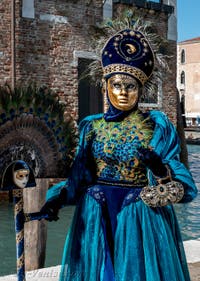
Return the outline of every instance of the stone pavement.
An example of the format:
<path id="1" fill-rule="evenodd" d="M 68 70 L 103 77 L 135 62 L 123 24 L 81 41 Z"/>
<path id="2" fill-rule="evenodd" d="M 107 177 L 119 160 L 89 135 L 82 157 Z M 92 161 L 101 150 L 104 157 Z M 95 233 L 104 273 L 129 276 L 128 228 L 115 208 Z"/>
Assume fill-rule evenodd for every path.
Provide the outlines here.
<path id="1" fill-rule="evenodd" d="M 187 259 L 189 267 L 191 278 L 192 281 L 200 281 L 200 239 L 196 239 L 198 240 L 194 240 L 184 241 L 184 246 Z"/>
<path id="2" fill-rule="evenodd" d="M 59 278 L 60 266 L 54 266 L 56 267 L 52 267 L 40 269 L 38 270 L 30 271 L 26 273 L 26 281 L 58 281 Z M 12 275 L 11 275 L 0 277 L 0 281 L 17 281 L 17 279 L 16 274 Z"/>
<path id="3" fill-rule="evenodd" d="M 189 264 L 189 269 L 191 277 L 191 281 L 200 281 L 200 262 L 195 263 Z"/>
<path id="4" fill-rule="evenodd" d="M 37 270 L 28 272 L 26 274 L 26 281 L 58 281 L 59 278 L 60 266 L 54 266 L 56 267 L 51 267 Z M 200 262 L 196 263 L 189 264 L 189 268 L 191 277 L 191 281 L 200 281 Z M 17 279 L 16 275 L 7 275 L 9 276 L 0 277 L 0 281 L 17 281 Z"/>

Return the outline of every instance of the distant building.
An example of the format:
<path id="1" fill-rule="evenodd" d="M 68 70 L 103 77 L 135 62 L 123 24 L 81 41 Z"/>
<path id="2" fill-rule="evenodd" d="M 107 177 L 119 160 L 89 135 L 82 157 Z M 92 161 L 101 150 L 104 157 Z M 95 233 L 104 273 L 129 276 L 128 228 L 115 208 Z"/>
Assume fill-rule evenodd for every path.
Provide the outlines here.
<path id="1" fill-rule="evenodd" d="M 185 117 L 187 125 L 200 125 L 200 37 L 199 37 L 177 43 L 177 87 L 179 91 L 182 105 L 183 113 Z"/>

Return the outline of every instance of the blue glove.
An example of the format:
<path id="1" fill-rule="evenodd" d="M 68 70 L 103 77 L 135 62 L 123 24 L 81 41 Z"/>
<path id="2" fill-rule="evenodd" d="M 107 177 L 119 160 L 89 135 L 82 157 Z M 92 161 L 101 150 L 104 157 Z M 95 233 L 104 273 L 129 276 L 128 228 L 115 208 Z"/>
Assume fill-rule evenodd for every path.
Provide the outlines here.
<path id="1" fill-rule="evenodd" d="M 161 158 L 155 151 L 148 148 L 145 148 L 142 147 L 138 148 L 138 153 L 140 158 L 146 167 L 150 169 L 156 177 L 166 177 L 168 173 L 168 171 L 166 167 L 162 162 L 162 160 Z"/>
<path id="2" fill-rule="evenodd" d="M 44 218 L 49 221 L 57 221 L 59 219 L 58 214 L 59 210 L 59 206 L 57 206 L 57 204 L 53 201 L 48 202 L 48 200 L 43 206 L 40 211 L 41 216 L 42 215 L 46 215 L 48 217 Z"/>

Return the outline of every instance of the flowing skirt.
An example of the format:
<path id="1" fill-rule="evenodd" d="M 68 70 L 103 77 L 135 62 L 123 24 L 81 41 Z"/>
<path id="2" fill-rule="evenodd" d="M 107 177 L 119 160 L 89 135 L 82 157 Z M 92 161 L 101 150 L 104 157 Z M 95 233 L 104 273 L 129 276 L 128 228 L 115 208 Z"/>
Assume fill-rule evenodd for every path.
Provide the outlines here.
<path id="1" fill-rule="evenodd" d="M 139 196 L 140 188 L 111 187 L 100 185 L 96 185 L 89 188 L 87 192 L 80 201 L 76 208 L 71 227 L 67 236 L 63 254 L 62 266 L 59 281 L 190 281 L 182 240 L 175 213 L 172 205 L 159 208 L 151 208 L 144 204 Z"/>

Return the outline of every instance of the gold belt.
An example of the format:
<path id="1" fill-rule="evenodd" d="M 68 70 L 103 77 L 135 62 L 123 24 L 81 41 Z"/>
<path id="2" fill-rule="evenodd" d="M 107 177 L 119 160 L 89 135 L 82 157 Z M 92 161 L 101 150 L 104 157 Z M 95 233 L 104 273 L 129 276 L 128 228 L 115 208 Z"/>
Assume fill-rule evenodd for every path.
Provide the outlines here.
<path id="1" fill-rule="evenodd" d="M 118 182 L 114 182 L 103 180 L 97 180 L 96 183 L 98 184 L 102 184 L 116 186 L 114 185 L 126 187 L 138 188 L 142 188 L 145 186 L 143 185 L 132 183 Z"/>

